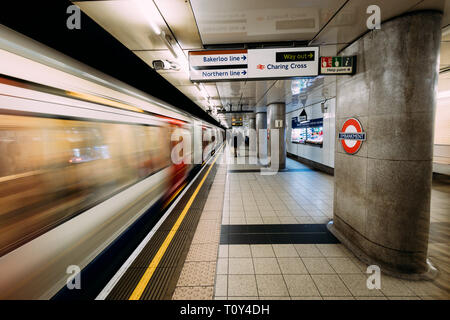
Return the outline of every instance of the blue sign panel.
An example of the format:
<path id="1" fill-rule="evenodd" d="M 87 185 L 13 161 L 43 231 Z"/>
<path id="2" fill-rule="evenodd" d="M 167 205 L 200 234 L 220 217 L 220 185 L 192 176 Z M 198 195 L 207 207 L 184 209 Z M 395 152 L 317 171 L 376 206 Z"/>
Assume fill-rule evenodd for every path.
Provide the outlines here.
<path id="1" fill-rule="evenodd" d="M 355 140 L 364 141 L 366 140 L 366 136 L 365 132 L 361 133 L 350 133 L 342 132 L 340 133 L 339 134 L 339 139 L 351 140 Z"/>
<path id="2" fill-rule="evenodd" d="M 304 122 L 300 122 L 298 119 L 298 117 L 293 117 L 292 120 L 292 128 L 299 128 L 318 127 L 322 127 L 323 125 L 323 118 L 312 119 L 308 121 Z"/>
<path id="3" fill-rule="evenodd" d="M 300 124 L 299 119 L 298 121 L 298 117 L 293 117 L 292 120 L 292 128 L 299 128 Z"/>

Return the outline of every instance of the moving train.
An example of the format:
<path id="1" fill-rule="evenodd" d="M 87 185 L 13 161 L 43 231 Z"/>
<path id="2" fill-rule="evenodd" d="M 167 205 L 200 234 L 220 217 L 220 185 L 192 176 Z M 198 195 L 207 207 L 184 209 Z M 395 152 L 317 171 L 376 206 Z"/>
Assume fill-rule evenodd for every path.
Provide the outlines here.
<path id="1" fill-rule="evenodd" d="M 158 201 L 168 201 L 185 185 L 188 175 L 198 162 L 205 163 L 222 142 L 223 129 L 207 123 L 36 42 L 5 27 L 0 25 L 0 299 L 49 299 L 67 284 L 67 266 L 85 267 Z"/>

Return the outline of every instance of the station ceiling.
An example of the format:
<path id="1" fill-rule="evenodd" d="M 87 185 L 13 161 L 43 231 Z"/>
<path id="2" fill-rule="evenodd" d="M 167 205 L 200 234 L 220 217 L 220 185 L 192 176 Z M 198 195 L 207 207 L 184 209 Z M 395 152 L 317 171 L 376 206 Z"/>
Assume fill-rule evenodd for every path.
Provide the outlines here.
<path id="1" fill-rule="evenodd" d="M 265 106 L 267 96 L 271 90 L 276 90 L 284 95 L 288 111 L 298 108 L 300 92 L 308 94 L 308 103 L 316 103 L 335 95 L 334 77 L 320 77 L 309 79 L 215 82 L 202 84 L 195 84 L 189 80 L 188 51 L 209 48 L 235 48 L 306 45 L 313 46 L 320 46 L 320 55 L 335 55 L 349 44 L 367 32 L 366 22 L 368 15 L 365 10 L 371 5 L 378 5 L 381 10 L 382 22 L 407 12 L 428 9 L 444 11 L 442 44 L 441 49 L 441 69 L 450 68 L 450 1 L 439 0 L 243 0 L 99 0 L 94 1 L 73 1 L 84 12 L 151 67 L 154 60 L 164 60 L 171 61 L 178 66 L 177 70 L 158 70 L 162 76 L 204 110 L 219 110 L 218 114 L 212 113 L 215 118 L 231 126 L 231 117 L 238 115 L 247 119 L 257 106 Z M 171 49 L 159 34 L 163 33 L 169 37 Z M 220 110 L 228 112 L 223 114 Z"/>

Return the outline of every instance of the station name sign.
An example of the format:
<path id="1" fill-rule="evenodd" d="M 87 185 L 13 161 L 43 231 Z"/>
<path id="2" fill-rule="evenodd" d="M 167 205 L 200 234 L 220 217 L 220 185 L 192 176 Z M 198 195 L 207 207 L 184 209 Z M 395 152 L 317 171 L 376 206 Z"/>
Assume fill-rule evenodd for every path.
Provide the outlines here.
<path id="1" fill-rule="evenodd" d="M 356 73 L 356 56 L 344 56 L 342 57 L 338 56 L 333 57 L 321 57 L 320 62 L 320 75 L 352 75 Z"/>
<path id="2" fill-rule="evenodd" d="M 300 48 L 257 49 L 229 50 L 215 50 L 193 51 L 189 51 L 190 76 L 190 80 L 198 82 L 217 81 L 270 79 L 312 76 L 317 76 L 319 67 L 319 51 L 318 47 L 304 47 Z"/>
<path id="3" fill-rule="evenodd" d="M 338 138 L 341 142 L 343 149 L 349 154 L 353 154 L 357 153 L 361 146 L 364 141 L 366 141 L 366 135 L 359 120 L 355 118 L 348 118 L 344 123 L 342 127 L 341 132 L 339 132 Z"/>
<path id="4" fill-rule="evenodd" d="M 363 131 L 363 133 L 341 133 L 343 132 L 339 133 L 338 139 L 343 140 L 341 139 L 348 140 L 352 140 L 365 141 L 366 139 L 366 135 Z"/>

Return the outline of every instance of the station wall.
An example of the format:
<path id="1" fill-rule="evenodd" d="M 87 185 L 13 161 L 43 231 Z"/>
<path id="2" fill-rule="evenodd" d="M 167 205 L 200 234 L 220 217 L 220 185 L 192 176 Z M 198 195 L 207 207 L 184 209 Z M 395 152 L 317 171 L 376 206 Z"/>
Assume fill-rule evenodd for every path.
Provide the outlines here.
<path id="1" fill-rule="evenodd" d="M 433 160 L 433 172 L 443 174 L 450 175 L 450 95 L 448 97 L 444 94 L 443 97 L 437 99 L 435 119 L 434 153 Z M 450 91 L 444 91 L 443 93 L 450 92 Z M 439 79 L 440 82 L 443 79 Z M 441 82 L 440 85 L 441 88 Z"/>
<path id="2" fill-rule="evenodd" d="M 305 109 L 309 119 L 319 118 L 324 117 L 324 122 L 323 131 L 324 139 L 322 148 L 316 146 L 305 144 L 291 143 L 292 118 L 298 116 L 303 109 L 299 109 L 286 113 L 286 122 L 287 126 L 286 137 L 287 152 L 312 161 L 334 168 L 335 132 L 335 114 L 336 102 L 334 97 L 326 102 L 328 109 L 324 115 L 321 110 L 321 104 L 317 103 L 306 107 Z M 437 99 L 436 109 L 433 165 L 433 172 L 450 175 L 450 97 L 443 97 Z"/>

